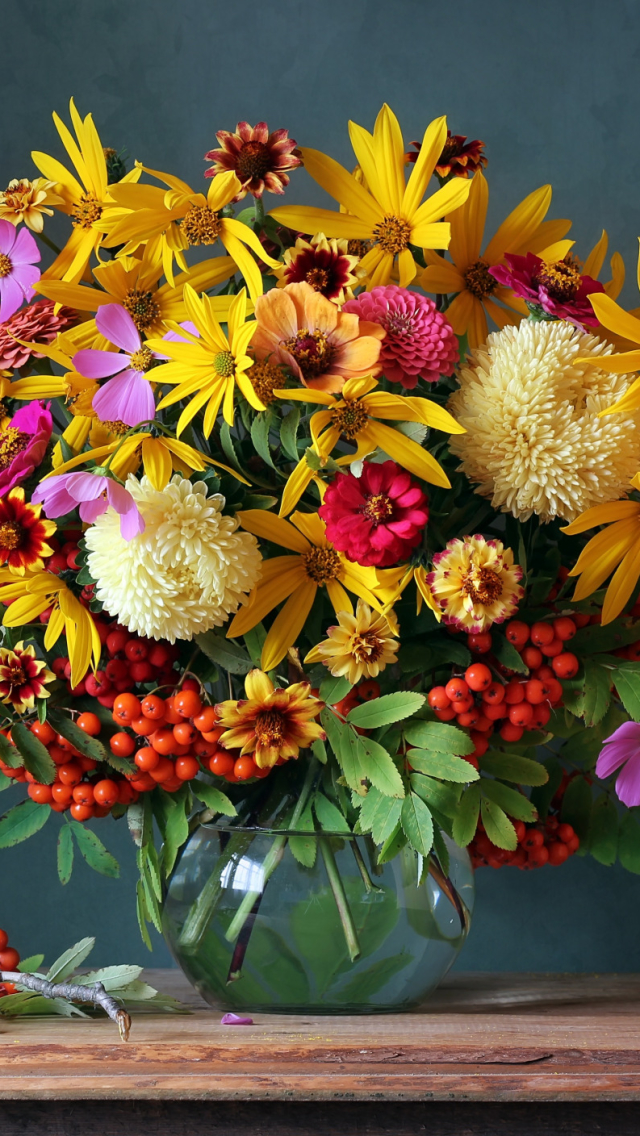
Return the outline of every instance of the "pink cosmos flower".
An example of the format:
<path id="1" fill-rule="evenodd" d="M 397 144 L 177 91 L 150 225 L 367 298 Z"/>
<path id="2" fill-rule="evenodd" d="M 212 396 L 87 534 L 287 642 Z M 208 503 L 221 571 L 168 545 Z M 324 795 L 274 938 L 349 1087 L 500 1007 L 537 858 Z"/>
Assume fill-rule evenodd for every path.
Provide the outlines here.
<path id="1" fill-rule="evenodd" d="M 31 498 L 34 503 L 42 503 L 47 516 L 53 518 L 63 516 L 79 507 L 79 515 L 84 522 L 91 524 L 111 506 L 120 516 L 120 529 L 123 539 L 130 540 L 144 530 L 145 524 L 132 496 L 124 487 L 111 478 L 90 473 L 71 472 L 48 478 L 37 487 Z"/>
<path id="2" fill-rule="evenodd" d="M 390 381 L 400 383 L 407 389 L 414 389 L 419 378 L 433 383 L 443 376 L 451 376 L 458 362 L 459 354 L 458 340 L 446 316 L 437 310 L 435 303 L 429 298 L 395 285 L 378 286 L 343 305 L 342 311 L 358 315 L 360 319 L 380 324 L 387 333 L 381 345 L 380 361 L 384 376 Z"/>
<path id="3" fill-rule="evenodd" d="M 145 375 L 155 360 L 162 358 L 143 344 L 132 318 L 123 306 L 116 304 L 108 304 L 99 308 L 95 316 L 97 328 L 104 337 L 120 348 L 124 353 L 91 349 L 80 350 L 73 357 L 73 364 L 76 371 L 86 378 L 97 380 L 109 377 L 109 381 L 103 385 L 93 399 L 92 406 L 101 421 L 119 420 L 132 427 L 155 417 L 155 403 L 152 389 Z"/>
<path id="4" fill-rule="evenodd" d="M 522 256 L 506 253 L 505 257 L 509 266 L 499 265 L 489 268 L 489 272 L 499 283 L 512 289 L 516 296 L 523 298 L 529 306 L 540 309 L 549 316 L 580 326 L 597 327 L 599 322 L 587 298 L 592 293 L 605 291 L 602 283 L 582 274 L 570 256 L 554 264 L 548 264 L 532 253 Z"/>
<path id="5" fill-rule="evenodd" d="M 31 475 L 43 460 L 52 432 L 52 417 L 48 407 L 42 402 L 36 400 L 20 408 L 0 436 L 0 496 L 4 496 L 14 487 Z"/>
<path id="6" fill-rule="evenodd" d="M 18 230 L 8 221 L 0 218 L 0 322 L 4 322 L 14 314 L 25 300 L 30 300 L 34 294 L 33 286 L 41 276 L 40 270 L 33 265 L 42 258 L 35 240 L 25 227 Z"/>
<path id="7" fill-rule="evenodd" d="M 620 801 L 628 807 L 640 806 L 640 723 L 626 722 L 621 726 L 606 740 L 596 763 L 596 776 L 604 780 L 617 770 L 621 769 L 616 781 L 615 790 Z"/>
<path id="8" fill-rule="evenodd" d="M 365 462 L 359 478 L 351 473 L 338 473 L 326 490 L 323 503 L 318 511 L 326 525 L 326 538 L 337 550 L 345 553 L 349 559 L 363 566 L 386 567 L 407 559 L 414 548 L 419 544 L 428 519 L 427 498 L 417 483 L 394 460 L 381 463 Z"/>

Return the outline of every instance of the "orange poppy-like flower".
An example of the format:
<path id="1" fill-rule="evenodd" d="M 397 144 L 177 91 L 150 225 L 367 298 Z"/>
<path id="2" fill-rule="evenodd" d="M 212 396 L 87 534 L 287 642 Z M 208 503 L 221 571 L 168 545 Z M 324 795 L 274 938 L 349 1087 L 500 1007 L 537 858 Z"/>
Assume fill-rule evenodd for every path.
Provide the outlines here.
<path id="1" fill-rule="evenodd" d="M 258 361 L 268 358 L 289 368 L 305 387 L 338 393 L 349 378 L 359 378 L 380 373 L 379 359 L 384 330 L 380 325 L 359 319 L 355 314 L 339 312 L 333 303 L 305 282 L 289 284 L 283 289 L 273 289 L 256 300 L 255 309 L 258 328 L 253 338 L 252 345 Z"/>
<path id="2" fill-rule="evenodd" d="M 46 543 L 48 537 L 52 536 L 57 527 L 54 521 L 40 519 L 42 505 L 25 504 L 25 493 L 23 488 L 13 488 L 6 497 L 0 499 L 0 565 L 6 565 L 13 574 L 24 575 L 26 567 L 31 570 L 44 569 L 43 558 L 51 556 L 55 550 Z"/>
<path id="3" fill-rule="evenodd" d="M 228 728 L 220 737 L 220 744 L 228 749 L 240 749 L 242 755 L 250 754 L 259 768 L 273 767 L 279 759 L 287 760 L 299 757 L 299 751 L 310 746 L 312 742 L 325 737 L 324 731 L 314 719 L 321 711 L 324 703 L 310 695 L 310 683 L 302 682 L 283 688 L 275 688 L 268 676 L 262 670 L 254 669 L 245 678 L 246 700 L 228 700 L 219 704 L 216 708 L 220 724 Z"/>
<path id="4" fill-rule="evenodd" d="M 48 698 L 50 693 L 45 684 L 55 681 L 55 675 L 46 666 L 45 662 L 36 658 L 33 646 L 24 647 L 24 642 L 18 642 L 14 649 L 0 648 L 0 700 L 6 705 L 11 704 L 16 712 L 21 714 L 34 707 L 35 699 Z"/>

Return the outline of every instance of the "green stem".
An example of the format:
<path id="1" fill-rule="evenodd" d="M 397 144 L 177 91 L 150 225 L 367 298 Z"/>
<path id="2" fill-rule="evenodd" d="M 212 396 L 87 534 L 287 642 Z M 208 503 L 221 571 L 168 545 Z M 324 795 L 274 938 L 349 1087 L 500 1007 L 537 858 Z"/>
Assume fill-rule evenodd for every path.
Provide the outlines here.
<path id="1" fill-rule="evenodd" d="M 57 255 L 59 255 L 61 251 L 59 247 L 48 237 L 43 232 L 35 234 L 37 238 L 41 241 L 48 247 Z"/>
<path id="2" fill-rule="evenodd" d="M 260 197 L 255 199 L 254 210 L 254 217 L 253 228 L 257 235 L 259 235 L 263 228 L 265 216 L 264 204 L 262 197 Z"/>
<path id="3" fill-rule="evenodd" d="M 343 929 L 350 959 L 353 963 L 360 957 L 361 951 L 352 915 L 349 907 L 342 880 L 336 863 L 334 854 L 328 837 L 319 837 L 319 843 L 327 874 Z"/>
<path id="4" fill-rule="evenodd" d="M 189 911 L 180 933 L 179 944 L 186 951 L 194 951 L 197 947 L 220 897 L 222 889 L 222 869 L 236 856 L 241 857 L 250 846 L 256 833 L 237 832 L 232 834 L 226 847 L 217 861 L 215 871 L 209 878 Z"/>
<path id="5" fill-rule="evenodd" d="M 355 860 L 361 875 L 367 893 L 383 891 L 373 884 L 364 860 L 360 851 L 356 837 L 350 843 Z"/>

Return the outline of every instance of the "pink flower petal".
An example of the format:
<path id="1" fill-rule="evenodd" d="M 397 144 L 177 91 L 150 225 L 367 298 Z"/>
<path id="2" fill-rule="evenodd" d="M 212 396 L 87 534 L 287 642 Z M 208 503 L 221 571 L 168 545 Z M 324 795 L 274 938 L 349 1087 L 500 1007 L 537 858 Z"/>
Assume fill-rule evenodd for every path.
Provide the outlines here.
<path id="1" fill-rule="evenodd" d="M 67 475 L 63 474 L 51 478 L 39 484 L 32 495 L 32 503 L 43 503 L 44 512 L 47 517 L 52 518 L 64 515 L 76 509 L 77 501 L 69 495 L 66 489 Z"/>
<path id="2" fill-rule="evenodd" d="M 221 1019 L 221 1025 L 253 1025 L 254 1023 L 252 1017 L 245 1017 L 232 1013 L 225 1013 Z"/>
<path id="3" fill-rule="evenodd" d="M 21 228 L 17 233 L 15 241 L 11 253 L 11 259 L 14 264 L 35 264 L 41 260 L 41 254 L 37 244 L 34 238 L 26 228 Z"/>
<path id="4" fill-rule="evenodd" d="M 100 495 L 97 499 L 84 501 L 79 505 L 79 515 L 84 522 L 91 524 L 95 522 L 97 518 L 103 514 L 108 509 L 108 502 L 104 496 Z"/>
<path id="5" fill-rule="evenodd" d="M 618 776 L 616 783 L 616 793 L 621 802 L 628 807 L 638 806 L 640 803 L 640 753 L 629 760 Z"/>
<path id="6" fill-rule="evenodd" d="M 6 255 L 10 254 L 14 246 L 16 239 L 16 230 L 11 223 L 1 218 L 0 223 L 0 252 Z"/>
<path id="7" fill-rule="evenodd" d="M 112 376 L 128 368 L 130 364 L 129 356 L 116 352 L 93 349 L 83 349 L 76 353 L 72 360 L 75 370 L 83 377 L 96 380 Z"/>
<path id="8" fill-rule="evenodd" d="M 66 488 L 69 494 L 76 502 L 97 500 L 104 492 L 108 483 L 108 477 L 79 472 L 67 475 Z"/>
<path id="9" fill-rule="evenodd" d="M 14 275 L 0 278 L 0 323 L 8 320 L 21 306 L 24 300 L 24 292 Z"/>
<path id="10" fill-rule="evenodd" d="M 132 318 L 125 308 L 117 304 L 108 304 L 98 308 L 96 315 L 96 325 L 101 334 L 111 342 L 117 345 L 129 354 L 132 354 L 140 349 L 141 345 L 140 335 Z"/>
<path id="11" fill-rule="evenodd" d="M 152 420 L 155 415 L 155 403 L 150 384 L 141 372 L 129 369 L 117 377 L 110 379 L 93 398 L 92 407 L 103 421 L 114 421 L 119 420 L 132 427 L 144 421 Z"/>
<path id="12" fill-rule="evenodd" d="M 109 503 L 120 515 L 120 529 L 123 539 L 130 540 L 144 531 L 145 523 L 143 518 L 139 511 L 131 494 L 124 487 L 109 478 L 107 486 L 107 496 Z"/>

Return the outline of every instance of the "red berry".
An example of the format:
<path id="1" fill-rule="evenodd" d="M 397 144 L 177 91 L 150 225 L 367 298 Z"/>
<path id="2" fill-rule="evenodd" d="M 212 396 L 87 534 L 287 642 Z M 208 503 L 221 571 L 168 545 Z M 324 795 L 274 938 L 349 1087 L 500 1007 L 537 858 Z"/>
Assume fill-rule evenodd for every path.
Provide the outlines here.
<path id="1" fill-rule="evenodd" d="M 537 669 L 543 663 L 543 656 L 541 650 L 534 646 L 528 646 L 523 649 L 522 653 L 522 658 L 526 666 L 531 670 Z"/>
<path id="2" fill-rule="evenodd" d="M 449 708 L 444 710 L 437 709 L 436 708 L 434 712 L 439 721 L 450 721 L 456 718 L 456 711 L 451 705 Z"/>
<path id="3" fill-rule="evenodd" d="M 577 657 L 572 652 L 563 652 L 554 658 L 551 665 L 555 673 L 559 679 L 568 679 L 572 678 L 577 674 L 580 665 Z"/>
<path id="4" fill-rule="evenodd" d="M 586 613 L 579 612 L 575 612 L 572 617 L 575 623 L 577 628 L 580 629 L 588 625 L 590 621 L 590 616 Z"/>
<path id="5" fill-rule="evenodd" d="M 91 736 L 99 736 L 102 726 L 99 717 L 91 712 L 84 712 L 78 718 L 76 723 L 79 728 Z"/>
<path id="6" fill-rule="evenodd" d="M 4 951 L 7 947 L 9 942 L 8 935 L 4 930 L 0 929 L 0 951 Z"/>
<path id="7" fill-rule="evenodd" d="M 359 683 L 356 689 L 359 697 L 363 701 L 369 701 L 378 698 L 381 692 L 380 684 L 376 681 L 372 679 L 368 679 Z"/>
<path id="8" fill-rule="evenodd" d="M 567 823 L 562 823 L 558 826 L 557 833 L 558 838 L 564 843 L 568 844 L 572 841 L 575 834 L 573 827 Z"/>
<path id="9" fill-rule="evenodd" d="M 200 766 L 198 760 L 193 756 L 185 755 L 177 758 L 175 762 L 175 774 L 178 779 L 182 781 L 188 781 L 194 779 L 200 771 Z"/>
<path id="10" fill-rule="evenodd" d="M 114 720 L 128 724 L 141 716 L 141 705 L 139 700 L 134 694 L 125 692 L 118 695 L 114 702 L 113 712 Z"/>
<path id="11" fill-rule="evenodd" d="M 538 868 L 543 866 L 549 861 L 549 852 L 546 846 L 542 845 L 531 852 L 530 852 L 527 858 L 528 863 L 531 867 Z"/>
<path id="12" fill-rule="evenodd" d="M 109 743 L 111 751 L 118 756 L 128 757 L 135 751 L 135 742 L 131 735 L 125 732 L 120 732 L 111 736 Z"/>
<path id="13" fill-rule="evenodd" d="M 467 639 L 468 645 L 471 651 L 482 654 L 490 652 L 492 648 L 492 638 L 490 632 L 487 631 L 478 633 L 469 633 Z"/>
<path id="14" fill-rule="evenodd" d="M 526 834 L 526 827 L 524 823 L 520 820 L 515 820 L 512 822 L 516 832 L 516 836 L 519 843 L 521 843 L 524 838 Z"/>
<path id="15" fill-rule="evenodd" d="M 484 703 L 496 705 L 504 701 L 505 695 L 505 688 L 503 684 L 498 682 L 493 682 L 482 692 L 482 699 Z"/>
<path id="16" fill-rule="evenodd" d="M 176 712 L 184 718 L 191 718 L 199 714 L 202 707 L 202 702 L 197 690 L 185 688 L 184 683 L 182 688 L 174 697 L 173 702 Z"/>
<path id="17" fill-rule="evenodd" d="M 31 724 L 30 729 L 33 734 L 46 746 L 51 744 L 56 739 L 56 733 L 48 722 L 41 722 L 37 720 Z"/>
<path id="18" fill-rule="evenodd" d="M 45 804 L 50 804 L 52 800 L 52 791 L 50 786 L 34 782 L 28 785 L 28 795 L 34 802 Z"/>
<path id="19" fill-rule="evenodd" d="M 112 710 L 116 699 L 116 690 L 112 690 L 103 695 L 99 695 L 97 699 L 100 705 Z"/>
<path id="20" fill-rule="evenodd" d="M 544 843 L 544 836 L 540 829 L 536 828 L 529 828 L 520 842 L 521 842 L 524 848 L 530 850 L 542 847 Z"/>
<path id="21" fill-rule="evenodd" d="M 428 703 L 431 708 L 444 710 L 449 709 L 451 702 L 447 694 L 444 686 L 438 686 L 431 689 L 428 695 Z"/>
<path id="22" fill-rule="evenodd" d="M 462 678 L 454 677 L 445 685 L 445 693 L 451 702 L 457 702 L 468 699 L 469 694 L 469 688 L 467 684 Z"/>
<path id="23" fill-rule="evenodd" d="M 511 680 L 505 687 L 505 700 L 507 704 L 514 705 L 523 701 L 525 697 L 525 691 L 524 684 L 516 680 Z"/>
<path id="24" fill-rule="evenodd" d="M 533 716 L 530 724 L 530 728 L 535 729 L 541 729 L 548 724 L 551 714 L 551 710 L 549 704 L 546 702 L 533 707 Z"/>
<path id="25" fill-rule="evenodd" d="M 131 678 L 135 683 L 140 684 L 151 681 L 154 673 L 153 668 L 149 662 L 145 660 L 143 661 L 131 663 L 129 669 L 129 674 Z"/>
<path id="26" fill-rule="evenodd" d="M 148 648 L 145 642 L 137 638 L 131 638 L 126 644 L 124 650 L 125 656 L 132 662 L 137 662 L 145 660 L 148 655 Z"/>
<path id="27" fill-rule="evenodd" d="M 57 771 L 59 780 L 65 785 L 74 786 L 80 783 L 82 779 L 83 772 L 79 764 L 74 762 L 69 762 L 59 765 Z"/>
<path id="28" fill-rule="evenodd" d="M 481 757 L 485 753 L 489 746 L 489 741 L 482 733 L 472 730 L 470 735 L 475 748 L 472 755 L 467 755 L 466 758 L 468 760 L 470 756 L 477 758 Z"/>
<path id="29" fill-rule="evenodd" d="M 233 771 L 235 762 L 233 757 L 229 754 L 222 750 L 218 750 L 216 754 L 209 759 L 209 767 L 212 773 L 219 776 L 226 776 Z"/>
<path id="30" fill-rule="evenodd" d="M 113 658 L 108 661 L 105 667 L 105 673 L 110 682 L 115 683 L 128 678 L 129 672 L 129 667 L 127 662 L 123 659 Z"/>
<path id="31" fill-rule="evenodd" d="M 110 779 L 104 779 L 97 782 L 94 786 L 94 794 L 95 800 L 98 805 L 111 807 L 118 802 L 118 787 L 116 782 Z"/>
<path id="32" fill-rule="evenodd" d="M 528 702 L 524 701 L 520 703 L 510 706 L 508 717 L 513 726 L 527 728 L 531 722 L 533 717 L 533 708 Z"/>
<path id="33" fill-rule="evenodd" d="M 112 685 L 105 672 L 101 670 L 97 670 L 94 674 L 87 675 L 85 681 L 87 693 L 94 697 L 106 694 L 111 690 Z"/>
<path id="34" fill-rule="evenodd" d="M 541 703 L 545 701 L 547 696 L 547 692 L 545 684 L 539 678 L 533 678 L 526 682 L 524 689 L 527 702 L 533 706 Z"/>
<path id="35" fill-rule="evenodd" d="M 151 665 L 157 668 L 162 668 L 166 667 L 170 660 L 170 655 L 168 650 L 163 644 L 154 644 L 148 654 L 147 658 Z"/>
<path id="36" fill-rule="evenodd" d="M 20 954 L 13 948 L 6 948 L 0 952 L 0 970 L 11 971 L 15 971 L 20 961 Z"/>
<path id="37" fill-rule="evenodd" d="M 155 721 L 164 720 L 165 714 L 165 704 L 163 699 L 157 695 L 147 695 L 142 701 L 141 706 L 143 716 Z"/>
<path id="38" fill-rule="evenodd" d="M 564 642 L 570 640 L 576 634 L 577 628 L 576 624 L 572 618 L 564 616 L 557 618 L 553 621 L 554 636 Z"/>
<path id="39" fill-rule="evenodd" d="M 478 710 L 475 707 L 470 710 L 457 715 L 457 720 L 459 725 L 464 728 L 468 728 L 476 725 L 480 717 Z"/>
<path id="40" fill-rule="evenodd" d="M 544 656 L 548 658 L 552 658 L 558 656 L 563 651 L 564 647 L 562 640 L 554 637 L 551 642 L 542 646 L 541 650 Z"/>
<path id="41" fill-rule="evenodd" d="M 520 740 L 524 732 L 523 728 L 514 725 L 511 721 L 506 721 L 500 729 L 500 735 L 504 741 L 511 742 L 516 742 Z"/>
<path id="42" fill-rule="evenodd" d="M 570 853 L 567 845 L 561 841 L 554 841 L 548 845 L 548 862 L 554 866 L 558 866 L 565 862 L 569 857 Z"/>
<path id="43" fill-rule="evenodd" d="M 142 737 L 148 737 L 155 732 L 159 724 L 151 719 L 143 715 L 135 719 L 128 723 L 135 734 Z"/>
<path id="44" fill-rule="evenodd" d="M 149 772 L 157 767 L 161 759 L 161 756 L 156 749 L 151 746 L 145 746 L 137 751 L 134 758 L 134 762 L 139 769 L 144 772 Z"/>
<path id="45" fill-rule="evenodd" d="M 117 630 L 111 632 L 107 637 L 106 642 L 107 652 L 112 656 L 124 651 L 126 645 L 131 637 L 129 632 L 125 630 Z"/>
<path id="46" fill-rule="evenodd" d="M 504 700 L 496 704 L 484 704 L 483 711 L 484 717 L 488 718 L 491 722 L 495 722 L 501 718 L 506 717 L 508 713 L 508 705 Z"/>
<path id="47" fill-rule="evenodd" d="M 193 723 L 203 735 L 214 729 L 217 721 L 217 717 L 215 707 L 211 706 L 204 706 L 198 715 L 193 718 Z"/>
<path id="48" fill-rule="evenodd" d="M 492 685 L 492 677 L 490 669 L 485 664 L 479 663 L 474 663 L 465 671 L 465 682 L 470 689 L 475 692 L 483 691 Z"/>
<path id="49" fill-rule="evenodd" d="M 532 625 L 530 635 L 531 641 L 534 646 L 541 647 L 551 642 L 554 637 L 554 631 L 551 623 L 537 622 Z"/>
<path id="50" fill-rule="evenodd" d="M 513 620 L 506 625 L 505 632 L 507 640 L 515 646 L 519 650 L 524 647 L 529 639 L 530 633 L 529 625 L 521 621 Z"/>
<path id="51" fill-rule="evenodd" d="M 79 804 L 93 805 L 95 800 L 93 785 L 85 782 L 74 787 L 72 791 L 73 801 Z"/>
<path id="52" fill-rule="evenodd" d="M 200 685 L 196 679 L 192 678 L 188 678 L 183 681 L 181 685 L 181 689 L 185 691 L 192 691 L 200 694 Z"/>
<path id="53" fill-rule="evenodd" d="M 237 758 L 234 765 L 234 775 L 240 781 L 249 779 L 257 775 L 257 766 L 253 759 L 247 756 Z"/>

